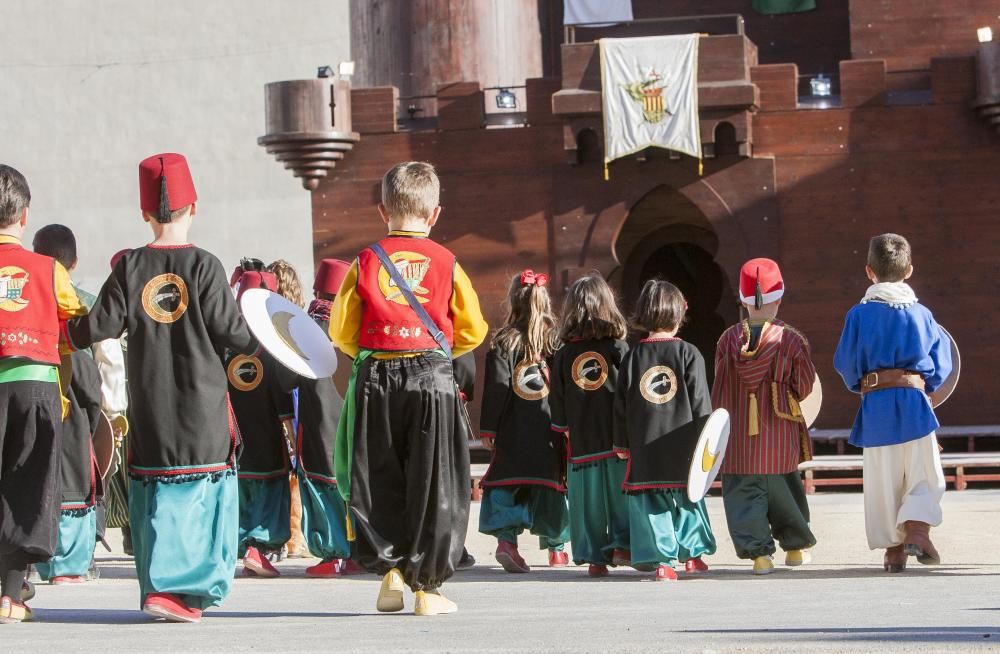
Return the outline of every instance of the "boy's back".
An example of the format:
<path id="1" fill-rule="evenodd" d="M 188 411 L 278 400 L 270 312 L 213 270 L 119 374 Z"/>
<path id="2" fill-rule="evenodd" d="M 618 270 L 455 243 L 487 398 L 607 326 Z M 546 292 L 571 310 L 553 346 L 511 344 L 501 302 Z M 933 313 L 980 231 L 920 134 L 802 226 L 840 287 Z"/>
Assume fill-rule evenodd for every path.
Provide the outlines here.
<path id="1" fill-rule="evenodd" d="M 130 441 L 132 473 L 143 475 L 167 468 L 209 465 L 224 468 L 232 453 L 226 395 L 228 382 L 221 360 L 226 347 L 239 352 L 251 352 L 255 344 L 241 318 L 221 264 L 213 255 L 195 246 L 159 247 L 151 245 L 133 250 L 122 257 L 105 285 L 90 316 L 70 332 L 75 340 L 93 341 L 119 337 L 126 330 L 129 335 L 128 380 L 133 404 L 144 408 L 133 415 L 136 437 Z"/>

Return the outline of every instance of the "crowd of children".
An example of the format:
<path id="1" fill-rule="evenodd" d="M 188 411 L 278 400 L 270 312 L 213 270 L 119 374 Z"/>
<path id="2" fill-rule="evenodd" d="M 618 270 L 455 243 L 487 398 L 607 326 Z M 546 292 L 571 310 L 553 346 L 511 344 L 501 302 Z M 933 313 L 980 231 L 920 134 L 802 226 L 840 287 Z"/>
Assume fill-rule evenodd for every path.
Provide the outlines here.
<path id="1" fill-rule="evenodd" d="M 271 559 L 286 547 L 321 559 L 305 573 L 321 579 L 365 571 L 381 575 L 376 610 L 401 611 L 409 587 L 417 616 L 453 613 L 458 607 L 441 593 L 442 585 L 471 559 L 464 548 L 469 512 L 468 413 L 474 376 L 462 372 L 488 332 L 473 285 L 452 252 L 428 238 L 440 215 L 438 178 L 432 166 L 418 162 L 400 163 L 385 174 L 378 210 L 389 233 L 350 262 L 326 259 L 319 264 L 307 314 L 327 332 L 342 361 L 337 376 L 314 381 L 291 372 L 260 347 L 241 317 L 237 301 L 249 288 L 267 288 L 304 307 L 301 281 L 288 263 L 243 259 L 228 283 L 219 259 L 191 244 L 188 234 L 197 211 L 197 194 L 184 156 L 160 153 L 139 164 L 140 209 L 155 238 L 147 246 L 117 253 L 101 294 L 84 302 L 69 280 L 77 252 L 70 230 L 54 225 L 37 231 L 34 254 L 20 246 L 31 204 L 27 180 L 12 167 L 0 165 L 0 464 L 0 623 L 30 620 L 28 566 L 53 584 L 84 581 L 104 522 L 103 489 L 91 442 L 102 409 L 113 418 L 119 440 L 130 431 L 120 476 L 109 475 L 108 516 L 126 512 L 129 532 L 144 613 L 171 621 L 194 622 L 227 596 L 239 558 L 246 576 L 278 577 Z M 812 390 L 816 374 L 806 337 L 777 318 L 785 284 L 774 260 L 753 258 L 740 270 L 740 299 L 748 317 L 724 332 L 716 349 L 711 390 L 700 350 L 679 338 L 688 304 L 674 284 L 648 280 L 628 321 L 603 277 L 592 273 L 571 282 L 557 317 L 547 275 L 526 269 L 509 280 L 505 319 L 488 344 L 479 436 L 490 453 L 478 530 L 497 539 L 496 559 L 507 573 L 529 572 L 517 542 L 524 530 L 537 537 L 551 567 L 587 564 L 590 577 L 605 577 L 613 566 L 630 566 L 663 581 L 705 572 L 717 545 L 704 502 L 688 499 L 687 473 L 695 442 L 713 407 L 728 409 L 732 429 L 721 475 L 725 516 L 738 557 L 753 560 L 753 574 L 767 574 L 779 546 L 789 567 L 804 564 L 816 542 L 797 465 L 810 457 L 808 431 L 799 404 Z M 928 531 L 940 523 L 944 482 L 934 432 L 938 424 L 927 397 L 952 371 L 948 339 L 905 282 L 913 272 L 908 242 L 889 233 L 871 240 L 867 273 L 874 285 L 849 313 L 835 359 L 836 369 L 863 400 L 850 442 L 864 448 L 864 494 L 869 546 L 885 550 L 885 570 L 902 572 L 910 555 L 926 565 L 941 562 Z"/>

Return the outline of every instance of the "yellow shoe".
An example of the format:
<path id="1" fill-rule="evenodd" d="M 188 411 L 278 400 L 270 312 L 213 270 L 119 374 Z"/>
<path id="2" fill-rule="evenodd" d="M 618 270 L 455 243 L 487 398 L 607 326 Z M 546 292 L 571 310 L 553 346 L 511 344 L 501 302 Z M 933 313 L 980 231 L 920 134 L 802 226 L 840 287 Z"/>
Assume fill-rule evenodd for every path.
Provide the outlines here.
<path id="1" fill-rule="evenodd" d="M 383 578 L 377 600 L 376 607 L 379 612 L 397 612 L 404 609 L 403 597 L 405 586 L 401 573 L 397 568 L 392 568 Z"/>
<path id="2" fill-rule="evenodd" d="M 26 604 L 15 602 L 9 597 L 5 596 L 0 599 L 0 624 L 10 624 L 24 622 L 33 620 L 33 615 L 31 610 Z"/>
<path id="3" fill-rule="evenodd" d="M 458 608 L 456 604 L 443 596 L 438 590 L 430 591 L 421 590 L 416 592 L 415 597 L 415 607 L 414 611 L 415 615 L 422 616 L 449 614 L 457 612 Z"/>
<path id="4" fill-rule="evenodd" d="M 812 558 L 809 550 L 790 550 L 786 552 L 785 565 L 791 567 L 797 567 L 811 562 Z"/>
<path id="5" fill-rule="evenodd" d="M 754 559 L 753 570 L 753 575 L 767 575 L 774 571 L 774 567 L 771 556 L 761 556 Z"/>

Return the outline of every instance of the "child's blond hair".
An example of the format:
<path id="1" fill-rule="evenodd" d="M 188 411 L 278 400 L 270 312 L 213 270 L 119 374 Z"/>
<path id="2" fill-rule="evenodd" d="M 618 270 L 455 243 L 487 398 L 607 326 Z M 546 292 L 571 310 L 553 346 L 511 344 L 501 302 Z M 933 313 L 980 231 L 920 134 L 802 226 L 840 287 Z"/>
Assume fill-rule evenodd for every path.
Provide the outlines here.
<path id="1" fill-rule="evenodd" d="M 382 202 L 389 217 L 400 220 L 415 218 L 425 221 L 440 203 L 440 182 L 432 164 L 421 162 L 404 162 L 394 166 L 385 173 L 382 183 Z"/>
<path id="2" fill-rule="evenodd" d="M 305 304 L 302 285 L 298 273 L 290 263 L 282 259 L 278 259 L 267 266 L 268 270 L 274 274 L 277 280 L 277 293 L 290 301 L 300 307 L 304 307 Z"/>

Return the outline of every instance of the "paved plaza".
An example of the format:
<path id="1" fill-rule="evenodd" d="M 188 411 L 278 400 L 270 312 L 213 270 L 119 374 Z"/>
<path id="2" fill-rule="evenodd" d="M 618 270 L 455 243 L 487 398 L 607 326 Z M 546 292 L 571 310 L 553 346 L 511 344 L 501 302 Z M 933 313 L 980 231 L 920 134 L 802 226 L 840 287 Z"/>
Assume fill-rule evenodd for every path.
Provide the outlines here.
<path id="1" fill-rule="evenodd" d="M 34 603 L 39 623 L 0 626 L 0 652 L 150 651 L 161 652 L 228 651 L 292 652 L 337 651 L 538 651 L 542 652 L 669 651 L 954 651 L 1000 648 L 1000 490 L 947 492 L 944 503 L 946 524 L 933 534 L 946 564 L 936 568 L 915 567 L 901 576 L 881 573 L 880 553 L 868 551 L 864 541 L 861 494 L 825 494 L 811 497 L 814 525 L 819 542 L 812 565 L 794 570 L 781 566 L 769 577 L 752 578 L 747 564 L 734 558 L 719 497 L 709 498 L 709 509 L 720 547 L 706 575 L 660 584 L 633 570 L 613 571 L 610 579 L 589 580 L 583 567 L 549 570 L 531 539 L 522 538 L 521 549 L 536 568 L 526 575 L 506 575 L 492 559 L 493 541 L 475 532 L 479 504 L 474 504 L 469 546 L 479 563 L 473 570 L 459 573 L 445 592 L 461 606 L 457 615 L 419 619 L 411 614 L 380 615 L 373 610 L 378 579 L 368 575 L 332 580 L 306 579 L 303 569 L 316 560 L 288 560 L 278 564 L 284 576 L 275 580 L 238 579 L 224 607 L 210 611 L 200 625 L 155 624 L 137 610 L 137 587 L 130 559 L 117 554 L 99 554 L 102 579 L 81 586 L 39 587 Z"/>

